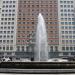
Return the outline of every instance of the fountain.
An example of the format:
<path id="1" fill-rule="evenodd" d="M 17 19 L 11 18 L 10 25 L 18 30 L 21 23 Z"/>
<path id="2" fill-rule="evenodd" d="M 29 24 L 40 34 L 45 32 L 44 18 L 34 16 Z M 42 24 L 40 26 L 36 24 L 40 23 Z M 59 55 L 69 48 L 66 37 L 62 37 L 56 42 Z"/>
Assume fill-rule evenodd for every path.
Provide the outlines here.
<path id="1" fill-rule="evenodd" d="M 34 60 L 37 61 L 47 61 L 48 59 L 48 46 L 47 37 L 47 33 L 45 25 L 45 22 L 43 17 L 41 13 L 39 13 L 38 20 L 37 28 L 36 33 L 36 40 L 35 53 Z"/>

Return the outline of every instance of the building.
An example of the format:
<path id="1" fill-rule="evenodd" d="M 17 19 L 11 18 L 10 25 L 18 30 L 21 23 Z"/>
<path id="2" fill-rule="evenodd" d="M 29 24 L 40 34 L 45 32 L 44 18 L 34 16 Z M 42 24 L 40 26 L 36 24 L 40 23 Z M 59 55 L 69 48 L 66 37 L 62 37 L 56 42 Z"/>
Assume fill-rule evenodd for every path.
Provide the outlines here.
<path id="1" fill-rule="evenodd" d="M 0 0 L 0 56 L 18 57 L 19 58 L 29 58 L 33 60 L 34 59 L 35 39 L 37 23 L 37 18 L 39 13 L 43 13 L 42 14 L 45 20 L 47 31 L 48 39 L 49 57 L 52 58 L 66 56 L 74 56 L 75 54 L 75 4 L 74 6 L 75 2 L 74 0 Z"/>
<path id="2" fill-rule="evenodd" d="M 51 52 L 50 57 L 56 56 L 54 57 L 56 57 L 58 51 L 59 41 L 59 33 L 58 18 L 58 1 L 56 0 L 18 0 L 18 10 L 17 25 L 17 36 L 16 41 L 17 47 L 17 51 L 21 53 L 21 52 L 25 53 L 23 52 L 32 52 L 34 51 L 35 43 L 36 28 L 37 24 L 37 18 L 39 13 L 43 13 L 42 14 L 45 20 L 46 24 L 46 25 L 48 36 L 49 52 L 50 54 Z M 23 55 L 22 53 L 21 55 Z"/>
<path id="3" fill-rule="evenodd" d="M 17 0 L 0 0 L 0 56 L 14 56 L 15 55 L 16 47 L 16 33 L 17 19 Z"/>
<path id="4" fill-rule="evenodd" d="M 59 24 L 59 47 L 60 55 L 58 56 L 75 56 L 75 0 L 58 0 L 58 10 L 59 8 L 58 12 L 59 16 L 58 14 Z"/>

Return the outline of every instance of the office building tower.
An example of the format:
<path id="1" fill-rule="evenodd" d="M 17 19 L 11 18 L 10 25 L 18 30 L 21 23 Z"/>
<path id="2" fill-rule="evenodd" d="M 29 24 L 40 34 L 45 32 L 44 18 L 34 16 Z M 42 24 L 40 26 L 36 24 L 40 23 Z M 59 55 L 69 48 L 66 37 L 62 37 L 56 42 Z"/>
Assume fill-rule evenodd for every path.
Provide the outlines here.
<path id="1" fill-rule="evenodd" d="M 59 47 L 60 55 L 58 56 L 74 56 L 75 54 L 75 0 L 58 0 L 58 10 L 59 8 L 58 12 L 59 16 L 58 14 L 59 20 Z"/>
<path id="2" fill-rule="evenodd" d="M 0 0 L 0 56 L 14 56 L 16 49 L 16 33 L 17 19 L 17 0 Z"/>
<path id="3" fill-rule="evenodd" d="M 40 12 L 43 16 L 45 21 L 47 32 L 48 40 L 48 44 L 49 58 L 57 57 L 70 56 L 74 56 L 75 54 L 75 1 L 73 0 L 0 0 L 0 56 L 16 57 L 21 58 L 29 58 L 33 60 L 34 60 L 34 56 L 35 52 L 34 53 L 35 48 L 35 44 L 36 40 L 35 35 L 36 37 L 36 30 L 38 19 L 37 19 Z"/>
<path id="4" fill-rule="evenodd" d="M 54 57 L 58 56 L 58 52 L 59 38 L 59 33 L 58 18 L 58 1 L 56 0 L 18 0 L 18 9 L 17 24 L 17 36 L 16 40 L 17 48 L 18 53 L 17 54 L 23 57 L 24 54 L 27 58 L 28 54 L 32 56 L 32 58 L 33 56 L 34 58 L 33 53 L 35 48 L 35 37 L 36 33 L 37 21 L 38 14 L 41 13 L 43 16 L 45 20 L 47 31 L 48 38 L 48 42 L 49 48 L 48 46 L 49 50 L 47 51 L 49 51 L 49 55 L 51 55 L 48 57 L 52 57 L 56 56 Z M 28 53 L 27 55 L 24 53 Z M 31 52 L 32 54 L 29 54 Z"/>

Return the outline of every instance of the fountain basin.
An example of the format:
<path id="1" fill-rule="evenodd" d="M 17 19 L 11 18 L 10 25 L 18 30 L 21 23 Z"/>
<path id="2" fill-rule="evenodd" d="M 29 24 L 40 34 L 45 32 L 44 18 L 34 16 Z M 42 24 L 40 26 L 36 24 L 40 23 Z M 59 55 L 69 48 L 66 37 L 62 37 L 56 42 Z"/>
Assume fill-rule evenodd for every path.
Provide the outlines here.
<path id="1" fill-rule="evenodd" d="M 75 69 L 75 62 L 74 61 L 72 62 L 0 62 L 0 68 L 10 68 L 23 69 Z"/>

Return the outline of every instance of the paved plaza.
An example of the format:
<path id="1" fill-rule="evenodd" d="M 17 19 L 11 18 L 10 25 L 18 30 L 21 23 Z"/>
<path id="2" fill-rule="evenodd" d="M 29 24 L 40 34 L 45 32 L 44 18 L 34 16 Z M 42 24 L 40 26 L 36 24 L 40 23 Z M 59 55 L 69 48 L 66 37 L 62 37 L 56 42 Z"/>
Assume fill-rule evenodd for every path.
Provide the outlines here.
<path id="1" fill-rule="evenodd" d="M 75 74 L 6 74 L 0 73 L 0 75 L 75 75 Z"/>

